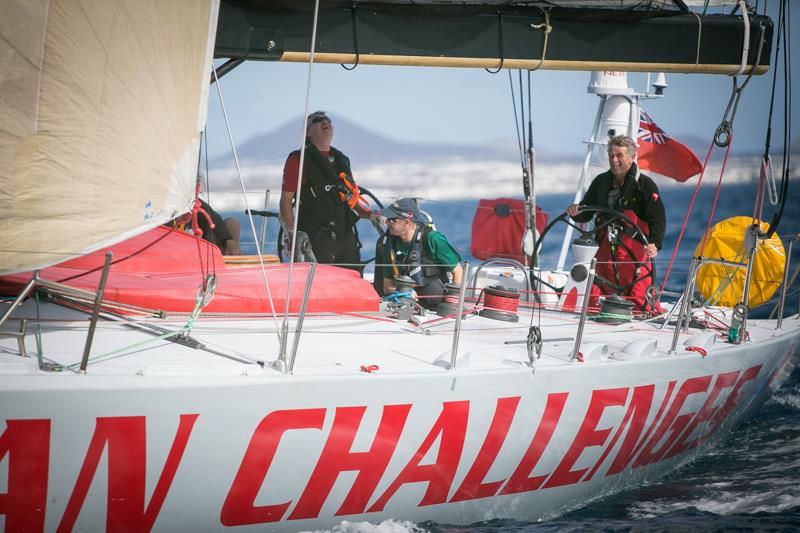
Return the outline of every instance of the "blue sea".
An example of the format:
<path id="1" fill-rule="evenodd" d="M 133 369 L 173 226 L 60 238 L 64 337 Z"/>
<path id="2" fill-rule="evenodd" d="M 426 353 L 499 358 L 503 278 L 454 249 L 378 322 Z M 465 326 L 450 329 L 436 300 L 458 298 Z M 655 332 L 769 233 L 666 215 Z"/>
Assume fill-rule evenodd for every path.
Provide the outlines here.
<path id="1" fill-rule="evenodd" d="M 744 421 L 709 453 L 659 482 L 612 496 L 547 522 L 523 522 L 499 520 L 462 526 L 432 523 L 414 524 L 396 521 L 380 524 L 346 524 L 334 531 L 353 532 L 399 532 L 468 533 L 578 531 L 590 530 L 611 531 L 800 531 L 800 376 L 798 368 L 777 393 L 751 418 Z M 472 221 L 477 205 L 475 200 L 423 202 L 422 207 L 433 216 L 437 226 L 472 265 L 478 263 L 469 253 Z M 688 259 L 704 233 L 714 194 L 714 187 L 702 187 L 689 222 L 666 290 L 680 291 L 688 271 Z M 663 250 L 658 257 L 658 275 L 662 278 L 693 194 L 693 186 L 665 188 L 661 191 L 667 209 L 668 227 Z M 734 185 L 723 188 L 714 217 L 715 222 L 731 216 L 751 216 L 755 185 Z M 795 180 L 778 232 L 782 237 L 800 234 L 800 184 Z M 553 219 L 572 202 L 572 195 L 540 195 L 537 202 Z M 542 265 L 546 267 L 554 264 L 560 249 L 561 235 L 555 233 L 543 249 Z M 362 259 L 371 259 L 374 230 L 361 222 Z M 791 289 L 786 312 L 798 313 L 799 278 Z M 272 220 L 273 229 L 268 235 L 266 253 L 274 253 L 276 226 Z M 774 305 L 767 304 L 754 310 L 751 317 L 767 317 Z M 800 258 L 800 243 L 795 243 L 791 272 Z M 772 212 L 768 207 L 763 217 L 770 221 Z M 245 251 L 254 251 L 253 244 L 244 246 Z"/>

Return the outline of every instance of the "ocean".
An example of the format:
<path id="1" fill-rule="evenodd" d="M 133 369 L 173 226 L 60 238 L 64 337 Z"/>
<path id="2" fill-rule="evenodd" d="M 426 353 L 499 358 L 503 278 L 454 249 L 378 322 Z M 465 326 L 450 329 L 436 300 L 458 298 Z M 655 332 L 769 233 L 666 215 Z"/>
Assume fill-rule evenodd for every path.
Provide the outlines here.
<path id="1" fill-rule="evenodd" d="M 800 531 L 800 371 L 798 367 L 781 388 L 749 419 L 742 421 L 728 436 L 705 455 L 658 482 L 602 499 L 552 520 L 540 522 L 497 520 L 462 526 L 433 523 L 412 523 L 392 520 L 380 524 L 344 523 L 332 531 L 388 533 L 428 531 L 432 533 L 519 533 L 596 530 L 607 531 Z M 472 220 L 478 200 L 421 202 L 422 208 L 432 215 L 437 226 L 470 264 L 479 264 L 469 253 Z M 680 291 L 688 271 L 688 259 L 704 233 L 714 195 L 714 187 L 704 186 L 700 191 L 666 290 Z M 658 255 L 657 272 L 661 282 L 694 190 L 692 186 L 664 188 L 661 192 L 667 211 L 668 226 L 663 251 Z M 751 216 L 755 186 L 742 184 L 723 187 L 714 217 L 715 222 L 731 216 Z M 800 234 L 800 184 L 796 180 L 777 232 L 783 237 Z M 539 195 L 538 203 L 553 219 L 572 202 L 572 194 Z M 561 244 L 561 235 L 557 232 L 543 250 L 542 265 L 555 263 Z M 373 258 L 372 239 L 377 233 L 366 224 L 361 223 L 362 259 Z M 787 300 L 786 313 L 798 313 L 800 282 L 798 278 Z M 271 220 L 272 229 L 268 234 L 266 252 L 273 253 L 277 225 Z M 760 318 L 768 316 L 774 305 L 767 304 L 753 310 L 751 317 Z M 795 243 L 791 272 L 800 261 L 800 243 Z M 254 252 L 254 245 L 243 243 L 244 252 Z M 772 210 L 767 208 L 765 218 L 770 221 Z"/>

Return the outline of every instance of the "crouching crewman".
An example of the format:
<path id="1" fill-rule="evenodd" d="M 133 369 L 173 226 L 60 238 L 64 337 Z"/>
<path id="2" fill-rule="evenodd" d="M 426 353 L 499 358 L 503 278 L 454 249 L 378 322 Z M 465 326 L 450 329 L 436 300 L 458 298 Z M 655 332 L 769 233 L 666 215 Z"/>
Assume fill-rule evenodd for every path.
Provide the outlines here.
<path id="1" fill-rule="evenodd" d="M 382 254 L 376 259 L 383 266 L 376 271 L 383 278 L 383 291 L 385 295 L 395 292 L 395 276 L 407 276 L 415 281 L 415 295 L 419 297 L 418 303 L 428 309 L 435 310 L 442 298 L 445 283 L 461 284 L 463 275 L 460 256 L 443 234 L 432 229 L 418 207 L 415 200 L 410 198 L 403 198 L 378 212 L 387 219 L 388 231 L 381 241 Z"/>

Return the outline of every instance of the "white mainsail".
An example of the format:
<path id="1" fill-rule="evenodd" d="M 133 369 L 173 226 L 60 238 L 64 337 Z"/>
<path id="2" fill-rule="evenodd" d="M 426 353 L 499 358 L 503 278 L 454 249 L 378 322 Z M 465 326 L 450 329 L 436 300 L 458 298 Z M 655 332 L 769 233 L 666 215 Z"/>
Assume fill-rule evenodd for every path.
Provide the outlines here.
<path id="1" fill-rule="evenodd" d="M 59 0 L 24 2 L 1 0 L 3 16 L 0 22 L 0 53 L 4 66 L 0 71 L 0 214 L 0 274 L 35 269 L 107 246 L 154 227 L 190 209 L 194 193 L 200 136 L 206 117 L 209 75 L 219 6 L 217 0 Z"/>

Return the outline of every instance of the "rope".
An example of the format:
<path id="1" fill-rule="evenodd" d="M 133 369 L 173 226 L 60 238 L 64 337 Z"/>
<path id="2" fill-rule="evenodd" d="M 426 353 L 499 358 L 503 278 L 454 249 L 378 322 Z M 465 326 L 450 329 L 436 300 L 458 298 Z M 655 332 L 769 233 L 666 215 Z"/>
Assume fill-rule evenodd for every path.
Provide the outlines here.
<path id="1" fill-rule="evenodd" d="M 315 51 L 319 11 L 319 0 L 316 0 L 314 4 L 314 12 L 312 26 L 311 44 L 310 51 L 306 87 L 306 92 L 302 117 L 302 132 L 301 147 L 299 156 L 299 160 L 297 185 L 295 193 L 295 202 L 296 216 L 294 216 L 291 239 L 291 251 L 289 265 L 288 280 L 286 302 L 283 320 L 283 324 L 288 332 L 288 320 L 291 291 L 295 260 L 295 254 L 297 242 L 298 225 L 301 203 L 301 190 L 306 149 L 306 118 L 308 114 L 315 56 Z M 282 340 L 281 347 L 286 346 Z"/>
<path id="2" fill-rule="evenodd" d="M 700 48 L 701 44 L 702 28 L 702 20 L 700 16 L 695 12 L 691 12 L 695 17 L 697 21 L 698 25 L 698 29 L 696 49 L 696 53 L 695 66 L 697 67 L 699 64 Z M 703 14 L 705 15 L 705 10 Z"/>
<path id="3" fill-rule="evenodd" d="M 211 69 L 216 82 L 215 84 L 220 102 L 221 108 L 229 139 L 242 193 L 244 200 L 248 219 L 254 239 L 263 281 L 272 312 L 272 316 L 275 327 L 278 328 L 276 312 L 267 275 L 259 240 L 255 228 L 253 217 L 251 211 L 238 157 L 222 95 L 220 83 L 216 73 L 216 69 Z M 287 290 L 287 312 L 288 314 L 289 293 L 291 286 L 291 270 L 289 276 L 289 286 Z"/>
<path id="4" fill-rule="evenodd" d="M 507 291 L 492 287 L 486 287 L 483 291 L 484 302 L 483 307 L 492 310 L 516 313 L 518 311 L 520 295 L 516 292 Z"/>
<path id="5" fill-rule="evenodd" d="M 349 181 L 346 172 L 340 172 L 338 176 L 343 182 L 347 190 L 347 193 L 339 191 L 339 195 L 342 201 L 346 203 L 350 209 L 354 209 L 358 204 L 364 209 L 369 210 L 369 202 L 360 194 L 360 190 L 357 183 Z"/>
<path id="6" fill-rule="evenodd" d="M 531 23 L 530 27 L 534 29 L 540 29 L 544 28 L 544 38 L 542 54 L 538 64 L 535 68 L 529 69 L 529 71 L 534 71 L 539 69 L 545 61 L 549 38 L 549 35 L 553 28 L 550 24 L 549 13 L 547 10 L 542 10 L 544 15 L 545 21 L 544 23 L 535 25 Z"/>
<path id="7" fill-rule="evenodd" d="M 500 59 L 500 64 L 495 70 L 491 70 L 488 68 L 483 69 L 487 72 L 491 74 L 495 74 L 499 73 L 502 69 L 504 64 L 504 49 L 503 26 L 503 21 L 502 10 L 498 9 L 497 11 L 499 28 L 499 43 L 498 43 Z"/>
<path id="8" fill-rule="evenodd" d="M 508 70 L 509 83 L 511 92 L 511 98 L 515 124 L 515 130 L 517 137 L 519 154 L 521 167 L 524 171 L 525 167 L 524 154 L 522 142 L 522 137 L 520 131 L 520 123 L 517 112 L 512 75 L 510 70 Z M 521 83 L 520 85 L 520 91 L 522 90 Z M 523 126 L 524 128 L 524 121 Z"/>
<path id="9" fill-rule="evenodd" d="M 358 25 L 358 21 L 356 13 L 356 4 L 354 3 L 351 8 L 351 16 L 353 23 L 353 35 L 355 55 L 356 57 L 354 64 L 350 67 L 343 64 L 340 64 L 341 67 L 348 71 L 352 71 L 359 65 L 360 57 L 359 36 Z"/>
<path id="10" fill-rule="evenodd" d="M 186 323 L 179 329 L 139 342 L 89 358 L 89 363 L 99 363 L 114 358 L 131 354 L 134 349 L 149 345 L 155 342 L 180 335 L 187 335 L 203 308 L 205 291 L 201 288 L 196 297 L 196 304 Z M 79 367 L 81 363 L 77 362 L 66 366 L 65 369 L 74 370 Z"/>
<path id="11" fill-rule="evenodd" d="M 714 198 L 708 220 L 705 234 L 704 234 L 700 253 L 701 257 L 703 255 L 707 240 L 715 212 L 721 188 L 722 180 L 724 174 L 730 151 L 730 143 L 728 143 L 721 169 L 717 186 L 715 192 Z"/>
<path id="12" fill-rule="evenodd" d="M 744 30 L 742 50 L 742 57 L 740 67 L 735 76 L 741 75 L 746 67 L 749 50 L 750 25 L 749 18 L 746 8 L 745 0 L 739 0 L 739 5 L 742 12 L 742 16 L 744 25 Z"/>
<path id="13" fill-rule="evenodd" d="M 714 147 L 716 143 L 712 141 L 709 148 L 703 164 L 702 170 L 699 177 L 683 222 L 670 260 L 662 284 L 661 289 L 662 293 L 665 289 L 683 237 L 698 194 Z M 730 144 L 728 144 L 725 156 L 725 162 L 727 160 L 730 149 Z M 724 172 L 724 163 L 723 168 L 720 174 L 720 181 Z M 705 235 L 704 237 L 704 246 L 705 244 Z"/>
<path id="14" fill-rule="evenodd" d="M 740 100 L 743 91 L 751 79 L 755 71 L 759 65 L 764 42 L 765 26 L 763 22 L 760 25 L 760 36 L 756 59 L 754 64 L 741 86 L 737 86 L 736 75 L 732 77 L 733 88 L 722 120 L 715 133 L 714 142 L 718 147 L 726 147 L 730 142 L 736 113 Z M 750 24 L 746 12 L 744 16 L 746 24 Z M 737 75 L 742 73 L 741 68 Z M 727 118 L 730 111 L 730 119 Z"/>
<path id="15" fill-rule="evenodd" d="M 42 370 L 43 360 L 43 347 L 41 331 L 40 300 L 39 302 L 39 291 L 35 291 L 35 299 L 36 321 L 36 328 L 35 335 L 37 346 L 37 360 L 38 368 Z"/>
<path id="16" fill-rule="evenodd" d="M 601 311 L 594 317 L 594 320 L 598 320 L 602 318 L 608 318 L 616 320 L 620 320 L 629 321 L 632 319 L 632 315 L 613 313 Z"/>

